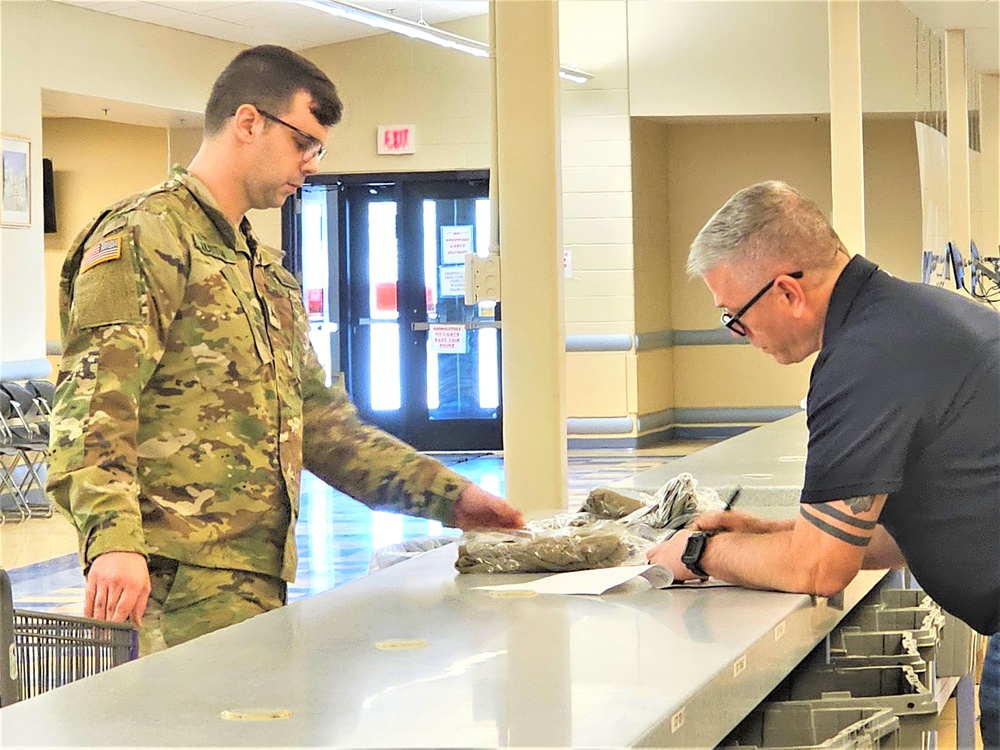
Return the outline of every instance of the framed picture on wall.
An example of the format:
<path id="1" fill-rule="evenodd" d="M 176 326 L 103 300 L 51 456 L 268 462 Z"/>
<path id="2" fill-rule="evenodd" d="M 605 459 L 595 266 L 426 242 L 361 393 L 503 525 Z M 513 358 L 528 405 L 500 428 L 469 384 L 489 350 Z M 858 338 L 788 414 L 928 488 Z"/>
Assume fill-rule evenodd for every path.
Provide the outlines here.
<path id="1" fill-rule="evenodd" d="M 31 176 L 30 139 L 18 136 L 1 135 L 0 140 L 2 144 L 2 193 L 0 193 L 0 225 L 14 227 L 29 227 L 31 220 L 30 206 L 31 196 Z"/>

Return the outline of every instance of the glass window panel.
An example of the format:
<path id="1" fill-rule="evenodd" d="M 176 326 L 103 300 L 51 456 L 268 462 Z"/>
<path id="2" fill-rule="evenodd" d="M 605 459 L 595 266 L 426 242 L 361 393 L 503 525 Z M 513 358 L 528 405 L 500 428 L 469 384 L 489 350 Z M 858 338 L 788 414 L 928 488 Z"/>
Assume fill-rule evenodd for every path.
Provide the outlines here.
<path id="1" fill-rule="evenodd" d="M 430 342 L 428 339 L 427 350 L 427 406 L 429 410 L 435 410 L 439 408 L 440 404 L 438 354 L 431 350 Z"/>
<path id="2" fill-rule="evenodd" d="M 398 269 L 398 245 L 396 233 L 396 223 L 397 205 L 394 201 L 369 202 L 368 217 L 369 257 L 369 301 L 370 317 L 374 319 L 394 320 L 399 318 L 397 299 Z"/>
<path id="3" fill-rule="evenodd" d="M 496 409 L 499 405 L 498 343 L 497 328 L 486 328 L 477 330 L 479 356 L 478 360 L 479 368 L 479 406 L 484 409 Z"/>
<path id="4" fill-rule="evenodd" d="M 401 382 L 399 352 L 399 328 L 398 324 L 376 323 L 369 326 L 370 342 L 371 405 L 372 411 L 381 411 L 398 410 L 401 405 Z"/>
<path id="5" fill-rule="evenodd" d="M 437 318 L 436 305 L 438 298 L 438 281 L 437 277 L 438 257 L 437 205 L 435 200 L 423 200 L 423 215 L 424 255 L 424 282 L 427 308 L 428 320 L 432 322 Z"/>
<path id="6" fill-rule="evenodd" d="M 476 254 L 482 257 L 487 257 L 489 253 L 490 238 L 491 220 L 490 201 L 487 199 L 477 199 L 475 203 L 475 220 L 476 224 L 475 239 Z"/>

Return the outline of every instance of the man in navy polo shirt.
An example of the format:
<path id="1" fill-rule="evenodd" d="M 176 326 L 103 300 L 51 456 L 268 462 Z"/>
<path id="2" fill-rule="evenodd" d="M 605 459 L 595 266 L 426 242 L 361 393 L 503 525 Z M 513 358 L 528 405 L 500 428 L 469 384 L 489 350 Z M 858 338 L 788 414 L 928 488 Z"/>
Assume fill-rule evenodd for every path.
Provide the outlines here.
<path id="1" fill-rule="evenodd" d="M 710 575 L 750 587 L 830 596 L 844 589 L 861 568 L 909 567 L 923 588 L 942 607 L 991 638 L 980 691 L 985 746 L 1000 746 L 1000 497 L 1000 317 L 991 308 L 945 290 L 895 279 L 861 256 L 851 257 L 819 208 L 783 182 L 765 182 L 739 191 L 712 217 L 691 245 L 688 274 L 702 277 L 722 311 L 722 324 L 783 364 L 799 362 L 817 351 L 807 400 L 808 452 L 799 516 L 793 521 L 772 521 L 732 512 L 703 515 L 694 531 L 682 531 L 650 552 L 650 561 L 670 565 L 677 579 Z"/>

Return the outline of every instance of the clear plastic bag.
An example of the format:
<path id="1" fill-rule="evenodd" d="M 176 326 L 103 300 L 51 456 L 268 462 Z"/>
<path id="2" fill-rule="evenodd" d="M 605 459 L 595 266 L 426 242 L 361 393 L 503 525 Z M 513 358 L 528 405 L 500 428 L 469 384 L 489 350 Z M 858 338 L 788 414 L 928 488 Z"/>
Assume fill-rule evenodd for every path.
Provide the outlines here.
<path id="1" fill-rule="evenodd" d="M 685 527 L 699 514 L 711 510 L 722 510 L 725 506 L 718 493 L 710 488 L 700 488 L 696 479 L 690 473 L 684 472 L 672 478 L 657 490 L 645 507 L 636 511 L 621 519 L 622 523 L 629 525 L 640 523 L 653 529 L 677 529 Z"/>
<path id="2" fill-rule="evenodd" d="M 567 514 L 543 521 L 529 523 L 525 529 L 510 531 L 469 532 L 459 541 L 459 555 L 455 566 L 461 573 L 503 573 L 562 572 L 645 563 L 646 541 L 633 535 L 618 522 L 598 519 L 582 514 Z"/>
<path id="3" fill-rule="evenodd" d="M 426 536 L 408 540 L 374 550 L 369 565 L 368 573 L 379 571 L 433 549 L 457 542 L 459 537 L 451 536 Z"/>
<path id="4" fill-rule="evenodd" d="M 668 481 L 653 494 L 601 487 L 591 492 L 579 512 L 558 515 L 552 518 L 528 523 L 524 530 L 479 532 L 470 532 L 461 537 L 456 568 L 462 573 L 503 573 L 560 572 L 646 563 L 645 551 L 668 538 L 678 529 L 688 526 L 701 512 L 724 509 L 726 505 L 715 490 L 701 487 L 691 474 L 684 472 Z"/>

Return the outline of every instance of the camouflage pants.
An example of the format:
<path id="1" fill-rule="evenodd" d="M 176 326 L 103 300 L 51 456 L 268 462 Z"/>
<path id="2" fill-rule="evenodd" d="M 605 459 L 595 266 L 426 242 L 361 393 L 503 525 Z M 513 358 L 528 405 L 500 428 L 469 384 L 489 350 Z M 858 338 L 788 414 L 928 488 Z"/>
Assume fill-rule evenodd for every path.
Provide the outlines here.
<path id="1" fill-rule="evenodd" d="M 236 570 L 206 568 L 152 556 L 149 562 L 151 593 L 140 631 L 140 656 L 160 651 L 284 605 L 286 601 L 287 586 L 284 581 L 266 575 Z"/>

